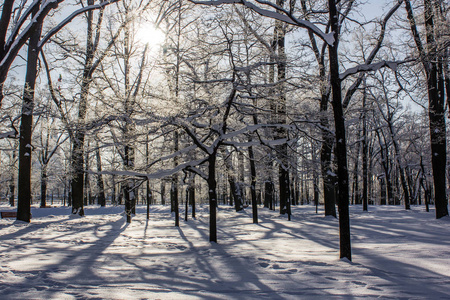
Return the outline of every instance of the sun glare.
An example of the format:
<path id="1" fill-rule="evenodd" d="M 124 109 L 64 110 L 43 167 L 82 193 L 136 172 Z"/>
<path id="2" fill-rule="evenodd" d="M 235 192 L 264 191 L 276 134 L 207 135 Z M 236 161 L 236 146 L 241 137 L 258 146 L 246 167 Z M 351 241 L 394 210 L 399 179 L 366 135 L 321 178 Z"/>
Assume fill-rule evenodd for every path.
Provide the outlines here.
<path id="1" fill-rule="evenodd" d="M 142 24 L 138 29 L 135 36 L 136 42 L 143 44 L 143 45 L 148 44 L 148 45 L 153 51 L 159 48 L 163 43 L 165 39 L 165 37 L 164 33 L 160 30 L 156 28 L 151 24 Z"/>

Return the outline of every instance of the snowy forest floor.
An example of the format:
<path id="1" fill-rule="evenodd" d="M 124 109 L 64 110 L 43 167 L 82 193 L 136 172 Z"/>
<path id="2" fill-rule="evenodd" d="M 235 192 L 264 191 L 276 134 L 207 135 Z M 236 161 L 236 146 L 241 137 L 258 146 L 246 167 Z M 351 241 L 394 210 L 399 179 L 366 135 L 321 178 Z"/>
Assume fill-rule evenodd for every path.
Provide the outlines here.
<path id="1" fill-rule="evenodd" d="M 251 207 L 237 214 L 231 207 L 221 206 L 218 212 L 218 244 L 210 244 L 207 206 L 198 209 L 197 219 L 185 222 L 181 213 L 180 227 L 176 229 L 169 207 L 152 206 L 150 220 L 146 220 L 145 207 L 139 206 L 131 224 L 126 224 L 122 207 L 86 207 L 86 217 L 72 216 L 68 207 L 32 209 L 33 218 L 30 224 L 9 219 L 0 219 L 0 299 L 357 299 L 361 298 L 408 299 L 450 299 L 450 217 L 435 220 L 434 211 L 426 213 L 423 207 L 414 207 L 408 212 L 399 206 L 369 207 L 369 212 L 363 212 L 361 206 L 351 206 L 351 219 L 353 262 L 339 259 L 338 220 L 316 213 L 313 206 L 294 206 L 292 221 L 274 211 L 259 208 L 259 224 L 252 224 Z M 13 210 L 6 206 L 0 206 L 1 211 Z"/>

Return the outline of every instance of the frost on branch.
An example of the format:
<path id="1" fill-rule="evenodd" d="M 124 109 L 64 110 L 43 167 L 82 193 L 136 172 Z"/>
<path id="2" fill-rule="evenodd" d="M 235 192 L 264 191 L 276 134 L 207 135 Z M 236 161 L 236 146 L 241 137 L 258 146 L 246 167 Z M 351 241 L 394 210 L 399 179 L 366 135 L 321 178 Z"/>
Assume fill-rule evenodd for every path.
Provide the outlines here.
<path id="1" fill-rule="evenodd" d="M 334 44 L 335 41 L 333 32 L 329 33 L 324 33 L 322 30 L 312 23 L 306 20 L 298 19 L 291 14 L 290 12 L 279 6 L 273 3 L 268 1 L 264 1 L 264 4 L 277 10 L 278 11 L 274 11 L 262 8 L 249 1 L 245 0 L 227 0 L 207 1 L 203 1 L 189 0 L 196 4 L 208 5 L 215 6 L 219 6 L 223 4 L 241 4 L 250 9 L 263 16 L 281 21 L 285 23 L 304 28 L 309 30 L 319 37 L 330 46 Z"/>

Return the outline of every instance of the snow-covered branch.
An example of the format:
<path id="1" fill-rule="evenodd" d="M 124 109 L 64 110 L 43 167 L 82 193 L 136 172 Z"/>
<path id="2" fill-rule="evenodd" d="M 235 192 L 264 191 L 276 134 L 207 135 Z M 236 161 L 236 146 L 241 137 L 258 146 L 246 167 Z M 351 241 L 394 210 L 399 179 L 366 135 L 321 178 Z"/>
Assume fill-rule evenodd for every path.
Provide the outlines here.
<path id="1" fill-rule="evenodd" d="M 24 14 L 24 18 L 19 20 L 17 27 L 13 28 L 4 49 L 1 49 L 0 66 L 0 108 L 3 97 L 2 88 L 10 68 L 13 62 L 17 56 L 20 50 L 29 38 L 44 21 L 51 11 L 56 9 L 60 3 L 64 2 L 64 0 L 47 0 L 49 1 L 44 1 L 26 27 L 21 32 L 20 29 L 28 17 L 37 7 L 41 1 L 34 1 Z M 75 11 L 56 26 L 49 31 L 39 43 L 38 46 L 41 47 L 55 34 L 74 19 L 77 16 L 87 11 L 99 9 L 121 0 L 107 0 L 95 5 L 90 5 Z"/>
<path id="2" fill-rule="evenodd" d="M 18 133 L 16 130 L 11 131 L 2 133 L 0 133 L 0 139 L 9 138 L 16 138 Z"/>
<path id="3" fill-rule="evenodd" d="M 88 11 L 100 9 L 104 8 L 104 7 L 116 2 L 121 1 L 119 0 L 108 0 L 104 1 L 100 2 L 102 3 L 87 6 L 82 8 L 75 11 L 66 18 L 56 26 L 51 29 L 41 40 L 38 45 L 40 49 L 48 40 L 65 26 L 72 21 L 75 17 Z"/>
<path id="4" fill-rule="evenodd" d="M 136 177 L 150 180 L 151 179 L 159 179 L 163 178 L 168 177 L 182 170 L 187 169 L 192 169 L 202 164 L 208 160 L 204 159 L 199 159 L 180 164 L 175 167 L 171 169 L 159 170 L 153 173 L 144 173 L 132 171 L 121 170 L 96 172 L 91 170 L 85 171 L 89 174 L 116 175 L 134 177 Z"/>
<path id="5" fill-rule="evenodd" d="M 326 43 L 329 45 L 333 45 L 335 43 L 333 33 L 325 33 L 319 28 L 315 25 L 309 21 L 296 18 L 291 12 L 269 1 L 265 1 L 257 0 L 257 2 L 262 5 L 268 6 L 276 10 L 276 11 L 266 9 L 259 6 L 249 1 L 245 0 L 227 0 L 205 1 L 189 0 L 193 3 L 197 4 L 215 6 L 219 6 L 225 4 L 240 4 L 254 11 L 262 16 L 270 18 L 281 21 L 285 23 L 300 27 L 307 29 L 311 31 L 319 37 Z"/>
<path id="6" fill-rule="evenodd" d="M 340 74 L 339 77 L 342 80 L 346 79 L 349 76 L 362 72 L 373 71 L 377 71 L 382 68 L 387 67 L 394 71 L 394 73 L 397 69 L 399 65 L 409 62 L 413 61 L 415 59 L 405 59 L 407 60 L 399 61 L 381 61 L 376 63 L 370 64 L 362 64 L 348 69 L 343 73 Z"/>

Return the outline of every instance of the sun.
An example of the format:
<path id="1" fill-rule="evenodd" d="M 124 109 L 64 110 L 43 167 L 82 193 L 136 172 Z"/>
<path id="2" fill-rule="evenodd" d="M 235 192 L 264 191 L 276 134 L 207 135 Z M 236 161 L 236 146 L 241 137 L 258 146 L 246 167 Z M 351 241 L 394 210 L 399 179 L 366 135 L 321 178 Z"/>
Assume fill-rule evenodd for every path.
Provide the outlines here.
<path id="1" fill-rule="evenodd" d="M 165 39 L 165 35 L 160 29 L 156 28 L 153 24 L 147 23 L 142 23 L 141 25 L 137 27 L 135 34 L 135 42 L 139 43 L 143 45 L 148 45 L 148 47 L 154 51 L 158 49 L 164 43 Z"/>

